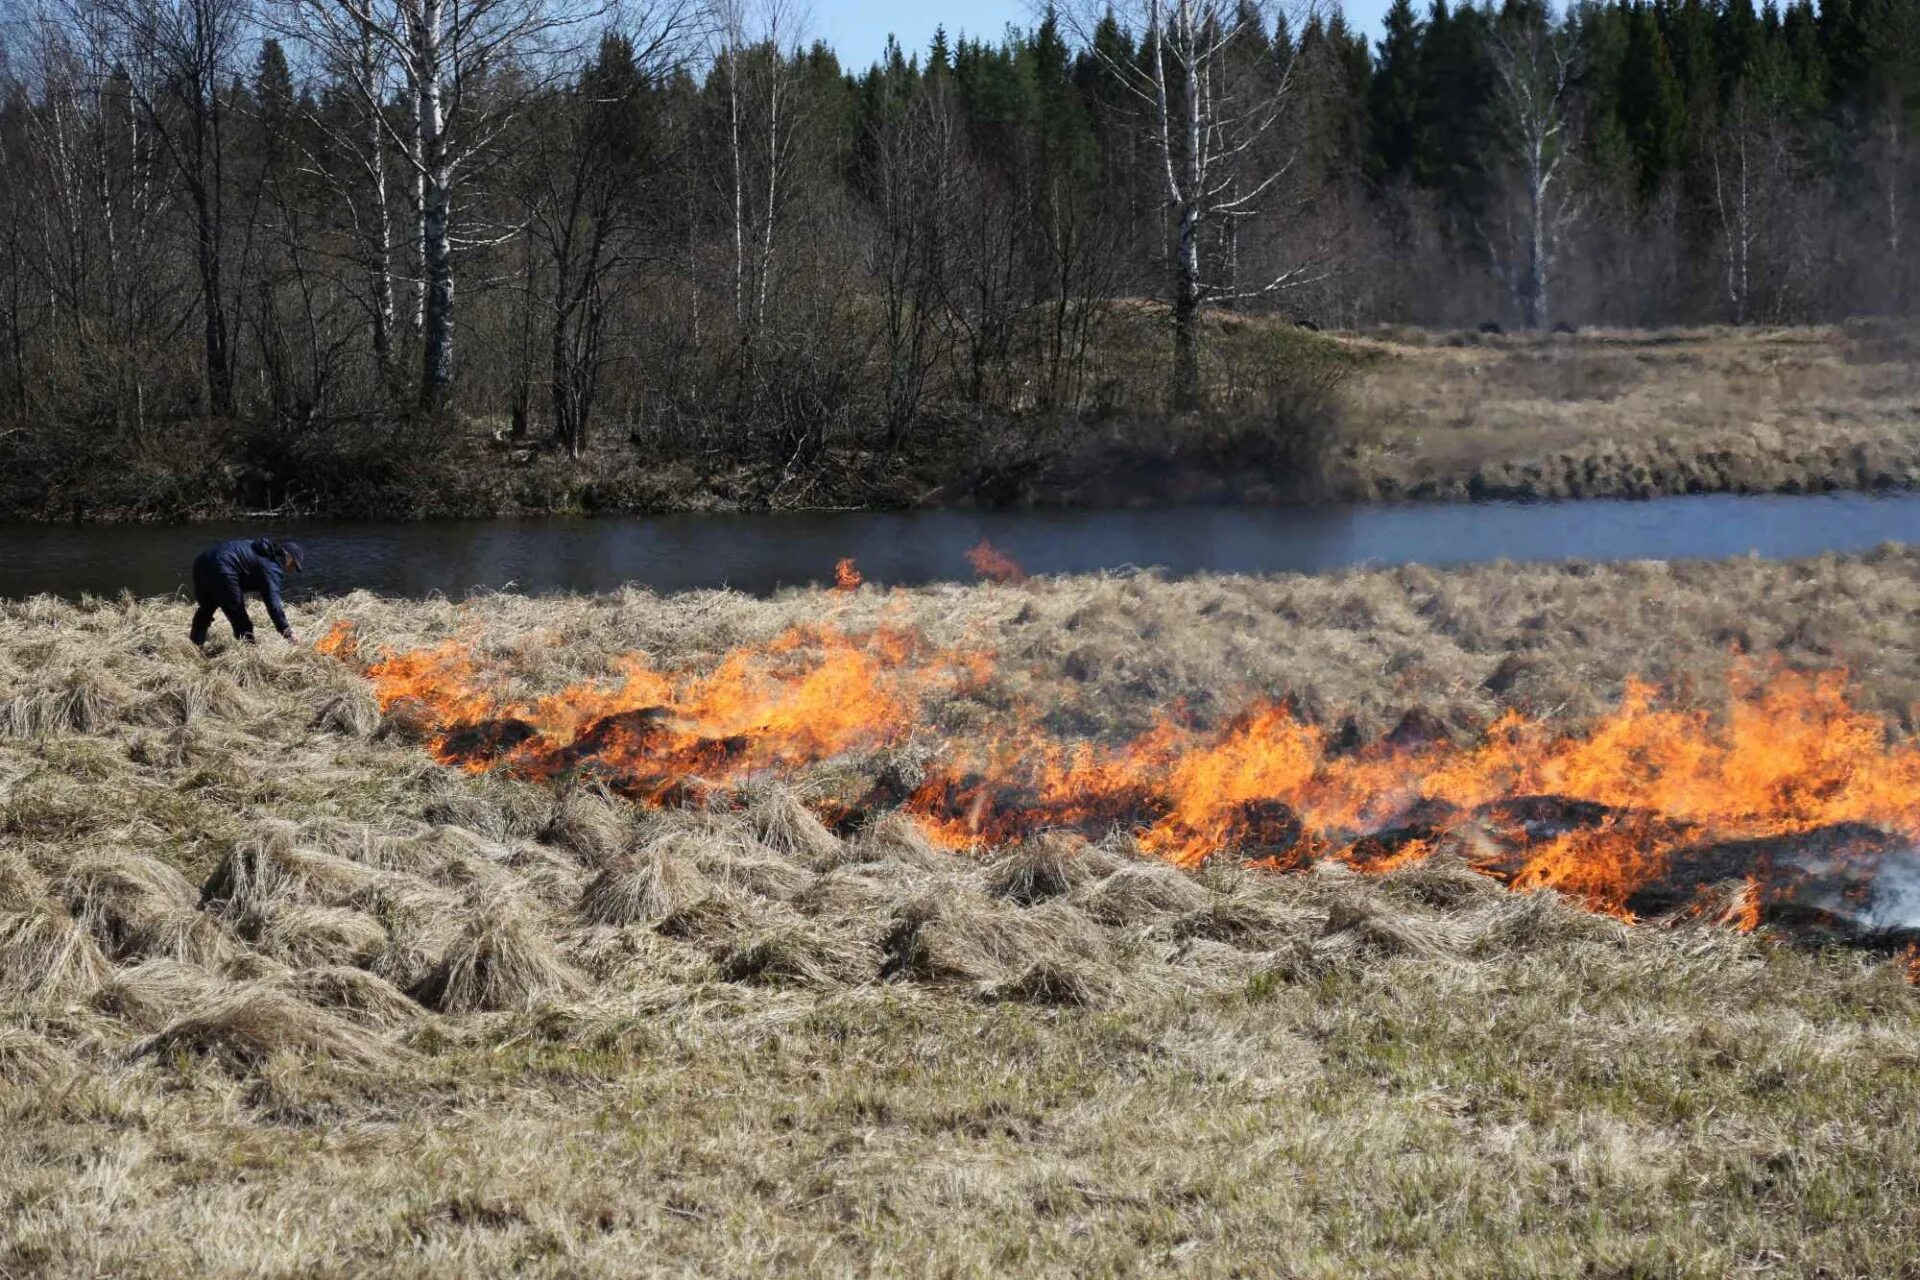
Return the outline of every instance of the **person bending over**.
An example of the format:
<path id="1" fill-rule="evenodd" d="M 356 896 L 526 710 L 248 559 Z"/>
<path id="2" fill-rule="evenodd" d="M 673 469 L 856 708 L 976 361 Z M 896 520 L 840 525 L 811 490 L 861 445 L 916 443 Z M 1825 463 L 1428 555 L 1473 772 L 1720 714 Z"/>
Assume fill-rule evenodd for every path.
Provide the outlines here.
<path id="1" fill-rule="evenodd" d="M 291 643 L 296 638 L 285 616 L 281 590 L 283 573 L 302 570 L 300 545 L 262 537 L 225 542 L 201 552 L 193 563 L 192 580 L 197 607 L 189 635 L 194 645 L 203 647 L 216 610 L 225 615 L 237 640 L 254 642 L 254 627 L 246 609 L 245 596 L 249 591 L 261 597 L 276 629 Z"/>

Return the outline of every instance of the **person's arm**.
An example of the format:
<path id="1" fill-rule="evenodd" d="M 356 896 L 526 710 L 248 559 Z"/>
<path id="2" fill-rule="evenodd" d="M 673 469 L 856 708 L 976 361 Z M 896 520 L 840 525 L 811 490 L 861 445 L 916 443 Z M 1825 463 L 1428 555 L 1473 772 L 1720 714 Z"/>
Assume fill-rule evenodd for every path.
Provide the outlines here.
<path id="1" fill-rule="evenodd" d="M 264 586 L 262 593 L 267 610 L 274 625 L 281 635 L 290 641 L 295 638 L 284 612 L 284 606 L 280 590 L 282 567 L 271 562 L 263 562 L 262 575 Z"/>

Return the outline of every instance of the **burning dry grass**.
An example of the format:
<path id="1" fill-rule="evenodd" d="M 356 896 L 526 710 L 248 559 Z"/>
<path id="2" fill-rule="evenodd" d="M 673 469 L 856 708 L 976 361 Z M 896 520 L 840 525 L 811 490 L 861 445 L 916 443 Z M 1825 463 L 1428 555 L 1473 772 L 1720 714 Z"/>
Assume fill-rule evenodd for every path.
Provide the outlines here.
<path id="1" fill-rule="evenodd" d="M 1800 564 L 1483 570 L 1165 583 L 1139 576 L 888 594 L 869 585 L 766 602 L 728 595 L 404 604 L 358 596 L 329 607 L 370 645 L 429 650 L 457 637 L 529 698 L 581 681 L 631 681 L 627 653 L 703 671 L 828 609 L 847 635 L 888 626 L 941 652 L 995 652 L 991 672 L 940 702 L 917 737 L 728 780 L 724 754 L 702 759 L 715 786 L 654 809 L 619 797 L 589 767 L 559 788 L 442 767 L 425 754 L 444 721 L 424 711 L 405 735 L 340 661 L 272 644 L 202 660 L 174 640 L 185 611 L 159 602 L 0 605 L 0 670 L 20 672 L 0 737 L 0 1121 L 13 1143 L 0 1169 L 0 1274 L 631 1274 L 705 1272 L 1364 1274 L 1895 1274 L 1920 1248 L 1910 1209 L 1920 1167 L 1920 1008 L 1897 961 L 1788 947 L 1718 926 L 1738 902 L 1638 927 L 1482 875 L 1471 830 L 1437 853 L 1281 876 L 1223 859 L 1189 873 L 1114 835 L 1038 830 L 989 850 L 943 850 L 906 811 L 853 798 L 913 795 L 953 741 L 985 741 L 1016 713 L 1058 740 L 1127 741 L 1174 701 L 1227 721 L 1247 694 L 1282 698 L 1353 743 L 1475 736 L 1509 707 L 1573 728 L 1608 710 L 1635 673 L 1709 698 L 1739 645 L 1804 667 L 1852 669 L 1859 702 L 1911 736 L 1920 662 L 1907 632 L 1920 601 L 1920 560 L 1890 552 Z"/>
<path id="2" fill-rule="evenodd" d="M 1920 372 L 1912 339 L 1887 343 L 1871 332 L 1809 327 L 1791 330 L 1709 330 L 1638 333 L 1597 331 L 1575 336 L 1487 338 L 1463 334 L 1436 345 L 1427 334 L 1388 333 L 1349 342 L 1378 356 L 1347 390 L 1348 444 L 1334 464 L 1333 490 L 1350 500 L 1597 497 L 1639 497 L 1688 492 L 1796 492 L 1913 487 L 1920 482 Z"/>

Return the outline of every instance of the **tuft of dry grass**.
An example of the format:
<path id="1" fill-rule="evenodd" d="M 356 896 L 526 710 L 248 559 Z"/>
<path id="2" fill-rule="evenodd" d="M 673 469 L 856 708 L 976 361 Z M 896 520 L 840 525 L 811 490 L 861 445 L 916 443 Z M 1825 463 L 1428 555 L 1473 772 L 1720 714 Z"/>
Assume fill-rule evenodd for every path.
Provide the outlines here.
<path id="1" fill-rule="evenodd" d="M 134 1056 L 164 1059 L 179 1054 L 204 1055 L 236 1069 L 256 1068 L 277 1053 L 287 1052 L 369 1070 L 393 1065 L 400 1052 L 375 1033 L 268 983 L 246 983 L 206 996 L 157 1033 L 138 1043 Z"/>
<path id="2" fill-rule="evenodd" d="M 420 1003 L 447 1013 L 518 1009 L 574 994 L 581 986 L 580 978 L 555 948 L 551 939 L 525 908 L 507 896 L 480 893 L 469 896 L 462 914 L 470 921 L 412 994 Z"/>
<path id="3" fill-rule="evenodd" d="M 759 843 L 768 850 L 794 861 L 816 865 L 829 865 L 845 853 L 842 844 L 787 787 L 770 785 L 755 789 L 746 810 L 746 817 Z"/>
<path id="4" fill-rule="evenodd" d="M 19 1089 L 48 1087 L 63 1084 L 76 1074 L 77 1064 L 70 1053 L 41 1035 L 24 1027 L 0 1025 L 0 1084 Z"/>
<path id="5" fill-rule="evenodd" d="M 186 1011 L 229 985 L 219 975 L 193 963 L 159 956 L 113 971 L 101 984 L 93 999 L 94 1007 L 149 1033 L 160 1030 Z"/>
<path id="6" fill-rule="evenodd" d="M 41 902 L 0 914 L 0 995 L 30 1003 L 57 1003 L 89 996 L 112 970 L 87 927 L 56 904 Z"/>
<path id="7" fill-rule="evenodd" d="M 1059 897 L 1113 869 L 1113 864 L 1104 853 L 1080 838 L 1049 831 L 1017 845 L 987 868 L 987 892 L 1025 906 Z"/>
<path id="8" fill-rule="evenodd" d="M 622 811 L 604 791 L 569 787 L 555 801 L 552 813 L 542 834 L 542 838 L 574 852 L 590 865 L 602 864 L 613 858 L 628 846 L 633 824 L 631 815 Z"/>
<path id="9" fill-rule="evenodd" d="M 62 734 L 97 734 L 112 726 L 131 697 L 130 691 L 113 678 L 84 666 L 74 666 L 62 671 L 43 674 L 38 684 L 21 690 L 0 705 L 0 737 L 32 739 Z"/>
<path id="10" fill-rule="evenodd" d="M 656 846 L 607 864 L 582 892 L 577 911 L 588 921 L 613 926 L 658 922 L 697 904 L 708 896 L 711 887 L 693 864 L 670 847 Z"/>

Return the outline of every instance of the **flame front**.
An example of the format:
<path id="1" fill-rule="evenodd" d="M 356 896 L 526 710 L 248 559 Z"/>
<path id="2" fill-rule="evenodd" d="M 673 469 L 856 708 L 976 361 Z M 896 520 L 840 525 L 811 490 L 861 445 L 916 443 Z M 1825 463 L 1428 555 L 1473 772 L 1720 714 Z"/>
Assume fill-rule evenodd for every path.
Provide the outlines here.
<path id="1" fill-rule="evenodd" d="M 1750 930 L 1789 896 L 1819 901 L 1821 911 L 1907 927 L 1906 907 L 1873 906 L 1878 877 L 1898 860 L 1903 877 L 1920 833 L 1920 749 L 1850 702 L 1844 673 L 1803 674 L 1750 662 L 1739 666 L 1720 710 L 1674 705 L 1649 683 L 1630 682 L 1617 709 L 1581 733 L 1510 711 L 1465 747 L 1438 733 L 1398 734 L 1356 750 L 1335 750 L 1324 731 L 1278 702 L 1253 700 L 1227 722 L 1203 727 L 1173 707 L 1136 738 L 1120 742 L 1067 741 L 1045 732 L 1038 709 L 1014 705 L 986 732 L 940 733 L 941 705 L 989 689 L 997 672 L 986 652 L 939 648 L 909 629 L 883 627 L 863 634 L 810 625 L 729 653 L 708 669 L 658 669 L 636 654 L 621 659 L 617 676 L 533 697 L 510 697 L 507 663 L 481 661 L 466 643 L 382 654 L 365 666 L 383 711 L 411 715 L 439 760 L 471 770 L 503 769 L 536 780 L 589 771 L 632 797 L 659 804 L 700 796 L 759 774 L 793 778 L 830 761 L 858 765 L 911 740 L 931 746 L 931 758 L 908 788 L 872 783 L 869 793 L 824 804 L 836 821 L 884 807 L 906 808 L 938 842 L 954 848 L 995 847 L 1051 828 L 1094 837 L 1125 830 L 1145 849 L 1186 867 L 1223 854 L 1283 869 L 1330 857 L 1376 871 L 1449 847 L 1516 888 L 1552 888 L 1622 918 L 1679 907 L 1701 913 L 1708 887 L 1734 885 L 1713 917 Z M 337 628 L 321 648 L 359 661 L 352 629 Z"/>

